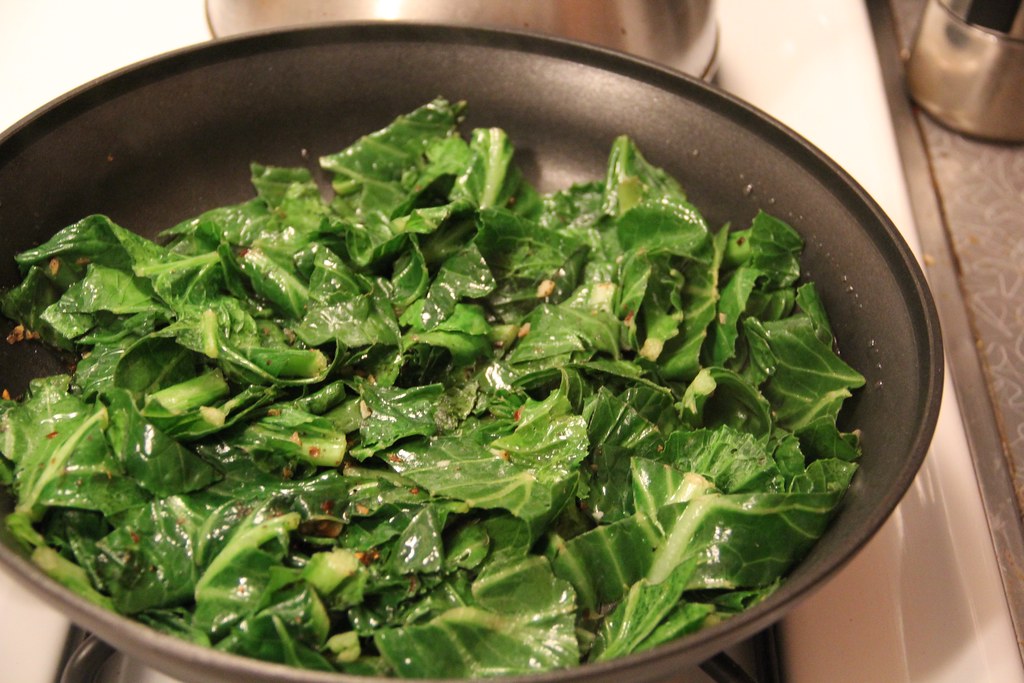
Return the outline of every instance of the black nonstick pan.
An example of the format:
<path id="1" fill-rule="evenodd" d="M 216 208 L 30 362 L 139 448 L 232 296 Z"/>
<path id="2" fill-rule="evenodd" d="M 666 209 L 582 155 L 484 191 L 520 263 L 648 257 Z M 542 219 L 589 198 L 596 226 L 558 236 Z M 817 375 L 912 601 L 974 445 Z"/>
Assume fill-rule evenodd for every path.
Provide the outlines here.
<path id="1" fill-rule="evenodd" d="M 830 529 L 777 592 L 743 614 L 659 648 L 608 663 L 530 677 L 531 681 L 632 681 L 664 679 L 767 627 L 828 579 L 867 542 L 899 502 L 925 457 L 939 410 L 943 367 L 939 325 L 924 277 L 898 231 L 862 189 L 818 150 L 757 110 L 697 80 L 616 53 L 523 34 L 433 26 L 391 24 L 338 26 L 263 34 L 207 44 L 136 65 L 69 94 L 0 135 L 0 287 L 10 287 L 19 277 L 12 256 L 89 213 L 105 213 L 122 226 L 150 235 L 209 208 L 250 198 L 248 163 L 315 166 L 318 155 L 342 149 L 359 136 L 440 95 L 469 103 L 466 129 L 480 125 L 505 127 L 517 149 L 519 163 L 541 191 L 603 176 L 610 142 L 621 133 L 631 135 L 650 160 L 678 178 L 712 225 L 746 224 L 761 207 L 791 223 L 805 237 L 804 274 L 818 284 L 844 359 L 867 377 L 867 384 L 847 405 L 842 427 L 861 430 L 864 453 L 860 469 Z M 8 572 L 82 626 L 124 652 L 174 676 L 195 681 L 334 681 L 355 679 L 302 671 L 203 649 L 158 633 L 82 600 L 43 575 L 16 549 L 4 527 L 0 532 L 0 560 Z M 30 378 L 60 369 L 58 360 L 31 343 L 0 347 L 0 377 L 12 394 L 23 390 Z M 0 518 L 13 508 L 9 490 L 0 491 Z"/>

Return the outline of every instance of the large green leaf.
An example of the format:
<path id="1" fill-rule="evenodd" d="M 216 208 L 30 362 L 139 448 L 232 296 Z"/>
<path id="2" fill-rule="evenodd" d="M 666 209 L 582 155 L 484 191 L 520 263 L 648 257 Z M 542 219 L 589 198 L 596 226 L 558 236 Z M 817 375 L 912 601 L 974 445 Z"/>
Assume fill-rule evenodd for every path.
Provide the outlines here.
<path id="1" fill-rule="evenodd" d="M 18 495 L 15 512 L 38 522 L 49 506 L 99 510 L 109 515 L 143 504 L 148 496 L 124 472 L 109 447 L 103 431 L 108 422 L 108 412 L 102 405 L 90 404 L 67 392 L 68 376 L 55 376 L 30 383 L 30 397 L 22 404 L 3 413 L 4 440 L 3 452 L 14 464 L 14 488 Z"/>
<path id="2" fill-rule="evenodd" d="M 143 418 L 130 394 L 123 390 L 112 390 L 105 396 L 110 417 L 107 434 L 111 444 L 126 473 L 151 493 L 161 497 L 200 489 L 220 478 L 217 470 L 189 449 L 168 436 Z"/>
<path id="3" fill-rule="evenodd" d="M 132 511 L 123 517 L 119 526 L 96 544 L 99 552 L 98 572 L 119 610 L 130 614 L 157 607 L 168 607 L 191 603 L 199 571 L 195 559 L 195 546 L 200 540 L 200 531 L 209 509 L 201 503 L 184 497 L 171 496 Z"/>
<path id="4" fill-rule="evenodd" d="M 835 419 L 843 403 L 851 394 L 851 390 L 863 386 L 865 378 L 839 357 L 832 348 L 818 338 L 811 318 L 805 315 L 799 315 L 781 320 L 760 324 L 752 322 L 747 327 L 766 343 L 774 361 L 772 373 L 762 389 L 772 406 L 776 419 L 781 426 L 791 430 L 799 430 L 823 415 Z"/>
<path id="5" fill-rule="evenodd" d="M 539 468 L 531 467 L 529 460 L 521 466 L 504 452 L 463 436 L 453 435 L 408 444 L 389 453 L 387 459 L 393 468 L 435 496 L 463 501 L 471 507 L 485 509 L 504 509 L 526 522 L 535 534 L 562 509 L 574 491 L 578 475 L 574 472 L 558 478 L 557 462 Z M 577 452 L 568 450 L 569 457 L 577 458 Z"/>
<path id="6" fill-rule="evenodd" d="M 451 609 L 425 624 L 381 631 L 375 634 L 375 643 L 394 670 L 403 677 L 480 677 L 522 674 L 566 667 L 579 661 L 579 654 L 575 631 L 575 604 L 572 588 L 564 581 L 553 576 L 546 560 L 540 557 L 501 560 L 488 565 L 471 587 L 476 605 Z"/>
<path id="7" fill-rule="evenodd" d="M 229 629 L 260 604 L 264 598 L 263 591 L 271 581 L 271 568 L 279 564 L 287 548 L 288 534 L 298 526 L 300 515 L 293 512 L 274 516 L 268 509 L 258 509 L 234 528 L 226 544 L 209 561 L 195 585 L 195 623 L 214 634 L 225 635 Z"/>
<path id="8" fill-rule="evenodd" d="M 665 581 L 654 583 L 643 579 L 633 584 L 624 598 L 604 620 L 595 645 L 589 654 L 590 661 L 605 661 L 626 655 L 643 648 L 644 643 L 669 616 L 677 606 L 694 570 L 695 560 L 681 565 Z"/>

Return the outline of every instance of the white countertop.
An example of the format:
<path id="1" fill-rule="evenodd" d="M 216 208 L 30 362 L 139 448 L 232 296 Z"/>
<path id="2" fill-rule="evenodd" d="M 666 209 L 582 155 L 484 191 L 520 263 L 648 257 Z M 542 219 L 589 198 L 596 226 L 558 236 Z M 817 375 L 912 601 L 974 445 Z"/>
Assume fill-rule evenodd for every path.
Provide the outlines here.
<path id="1" fill-rule="evenodd" d="M 783 659 L 788 681 L 799 683 L 880 681 L 898 683 L 1024 683 L 1024 675 L 1003 595 L 953 390 L 948 386 L 933 447 L 916 482 L 894 515 L 862 553 L 830 583 L 795 609 L 782 625 Z M 857 0 L 718 0 L 721 29 L 719 84 L 763 109 L 815 143 L 860 181 L 882 206 L 921 258 L 865 7 Z M 201 0 L 10 0 L 0 14 L 0 131 L 62 93 L 127 64 L 210 38 Z M 39 669 L 37 662 L 58 657 L 67 621 L 0 574 L 0 653 L 6 681 L 51 683 L 54 672 Z"/>

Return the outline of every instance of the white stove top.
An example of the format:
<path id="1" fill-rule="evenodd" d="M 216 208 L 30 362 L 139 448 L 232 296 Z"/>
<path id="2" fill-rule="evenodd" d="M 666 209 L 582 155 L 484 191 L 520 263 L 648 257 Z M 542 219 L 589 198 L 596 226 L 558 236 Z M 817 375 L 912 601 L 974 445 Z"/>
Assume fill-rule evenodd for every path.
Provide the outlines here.
<path id="1" fill-rule="evenodd" d="M 879 534 L 838 576 L 784 619 L 781 631 L 783 668 L 792 683 L 885 681 L 895 683 L 1024 683 L 1024 672 L 1004 597 L 953 388 L 947 387 L 932 450 L 911 490 Z M 821 148 L 858 180 L 892 218 L 920 259 L 922 255 L 910 208 L 865 5 L 857 0 L 717 0 L 721 37 L 718 84 L 776 117 Z M 58 0 L 4 3 L 0 37 L 0 131 L 69 89 L 134 61 L 210 38 L 202 0 L 93 0 L 87 3 Z M 68 621 L 0 573 L 0 653 L 5 679 L 22 683 L 51 683 Z M 135 670 L 126 681 L 169 679 Z"/>

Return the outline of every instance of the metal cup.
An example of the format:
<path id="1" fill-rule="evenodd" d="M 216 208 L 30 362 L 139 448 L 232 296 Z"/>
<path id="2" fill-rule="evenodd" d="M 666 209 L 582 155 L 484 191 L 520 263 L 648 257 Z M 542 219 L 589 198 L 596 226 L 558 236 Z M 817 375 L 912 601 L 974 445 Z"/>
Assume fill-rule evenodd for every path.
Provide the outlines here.
<path id="1" fill-rule="evenodd" d="M 907 84 L 912 97 L 929 114 L 952 129 L 973 137 L 997 141 L 1024 142 L 1024 36 L 1016 35 L 1016 24 L 1008 33 L 969 22 L 970 2 L 959 0 L 928 0 L 907 65 Z"/>

